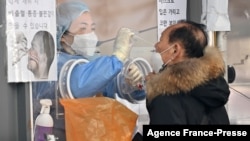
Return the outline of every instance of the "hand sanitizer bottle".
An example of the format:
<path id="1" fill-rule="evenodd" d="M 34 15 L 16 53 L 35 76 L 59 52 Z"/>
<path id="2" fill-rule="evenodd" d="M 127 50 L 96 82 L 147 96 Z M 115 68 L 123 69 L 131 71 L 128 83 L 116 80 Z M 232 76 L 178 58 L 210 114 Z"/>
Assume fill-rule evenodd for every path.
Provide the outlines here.
<path id="1" fill-rule="evenodd" d="M 53 119 L 50 114 L 50 106 L 52 105 L 52 101 L 49 99 L 41 99 L 40 102 L 41 106 L 42 105 L 40 113 L 37 117 L 35 121 L 34 141 L 46 141 L 46 134 L 52 134 L 53 124 Z"/>

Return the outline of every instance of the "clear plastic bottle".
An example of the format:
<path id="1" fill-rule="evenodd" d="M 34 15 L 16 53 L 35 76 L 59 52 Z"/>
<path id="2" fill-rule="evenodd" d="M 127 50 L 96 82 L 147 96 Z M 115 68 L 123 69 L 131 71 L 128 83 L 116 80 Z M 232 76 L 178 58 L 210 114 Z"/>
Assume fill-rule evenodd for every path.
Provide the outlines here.
<path id="1" fill-rule="evenodd" d="M 34 137 L 34 141 L 46 141 L 46 135 L 48 134 L 52 134 L 54 122 L 53 123 L 53 119 L 50 114 L 50 106 L 52 105 L 52 101 L 49 99 L 41 99 L 40 102 L 41 106 L 42 105 L 40 113 L 37 117 L 35 121 L 35 126 Z"/>

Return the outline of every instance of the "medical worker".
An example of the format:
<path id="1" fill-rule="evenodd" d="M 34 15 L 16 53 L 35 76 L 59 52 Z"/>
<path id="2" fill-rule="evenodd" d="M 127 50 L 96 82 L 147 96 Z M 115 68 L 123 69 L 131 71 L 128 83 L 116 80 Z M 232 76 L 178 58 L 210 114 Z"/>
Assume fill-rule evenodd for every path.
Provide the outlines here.
<path id="1" fill-rule="evenodd" d="M 59 4 L 56 9 L 57 35 L 57 59 L 58 79 L 64 67 L 72 62 L 77 62 L 78 60 L 85 59 L 90 62 L 84 63 L 77 63 L 72 66 L 72 71 L 70 72 L 69 82 L 70 90 L 74 98 L 92 97 L 101 92 L 105 96 L 113 98 L 117 92 L 117 83 L 116 78 L 123 68 L 125 63 L 129 56 L 132 45 L 132 40 L 134 33 L 128 28 L 122 28 L 118 31 L 116 39 L 114 43 L 113 52 L 111 56 L 102 56 L 96 51 L 97 37 L 94 31 L 95 29 L 95 24 L 92 19 L 89 9 L 84 3 L 71 1 Z M 34 110 L 33 114 L 34 118 L 39 114 L 40 106 L 38 100 L 44 98 L 55 99 L 55 96 L 59 94 L 60 86 L 58 81 L 45 81 L 41 82 L 32 82 L 33 102 L 33 106 Z M 128 75 L 130 79 L 128 84 L 135 86 L 141 79 L 142 75 L 136 66 L 132 64 Z M 60 140 L 64 138 L 63 134 L 65 129 L 64 121 L 59 119 L 54 119 L 55 123 L 55 127 L 53 130 L 56 136 L 59 136 Z M 145 97 L 144 93 L 135 92 L 134 94 L 137 95 L 139 100 Z M 55 117 L 55 103 L 52 104 L 51 111 L 52 117 Z"/>
<path id="2" fill-rule="evenodd" d="M 62 67 L 73 59 L 76 61 L 80 59 L 86 59 L 90 61 L 87 63 L 78 63 L 73 66 L 72 72 L 70 72 L 70 90 L 74 98 L 91 97 L 98 93 L 103 93 L 104 96 L 111 97 L 113 98 L 115 93 L 117 93 L 116 80 L 115 78 L 122 69 L 125 62 L 128 59 L 132 45 L 131 41 L 133 37 L 134 33 L 128 28 L 121 28 L 118 33 L 115 41 L 112 55 L 108 56 L 102 56 L 98 53 L 96 49 L 96 45 L 98 41 L 97 37 L 94 31 L 95 29 L 95 24 L 92 19 L 89 9 L 84 3 L 71 1 L 72 2 L 65 2 L 58 5 L 56 10 L 57 24 L 57 51 L 58 49 L 57 57 L 58 77 L 59 77 Z M 37 82 L 33 84 L 33 97 L 38 99 L 43 98 L 50 98 L 54 97 L 55 92 L 55 88 L 56 82 L 50 82 L 46 84 L 41 85 Z M 129 84 L 133 85 L 137 85 L 141 79 L 142 75 L 138 69 L 135 65 L 131 65 L 130 71 L 128 74 L 130 79 Z M 138 95 L 139 98 L 143 97 L 143 93 Z"/>

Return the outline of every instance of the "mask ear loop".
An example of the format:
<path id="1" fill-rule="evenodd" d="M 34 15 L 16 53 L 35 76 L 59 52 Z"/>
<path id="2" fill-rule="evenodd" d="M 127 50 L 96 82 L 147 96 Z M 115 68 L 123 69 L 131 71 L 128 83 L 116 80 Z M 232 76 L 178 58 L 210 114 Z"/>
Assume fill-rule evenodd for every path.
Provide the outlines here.
<path id="1" fill-rule="evenodd" d="M 74 35 L 68 31 L 67 31 L 62 35 L 61 40 L 60 42 L 62 47 L 62 51 L 68 53 L 72 55 L 76 55 L 76 54 L 75 50 L 71 47 L 70 43 L 68 43 L 67 38 L 69 38 L 65 36 L 69 36 L 67 35 L 72 36 L 73 39 L 74 37 Z"/>
<path id="2" fill-rule="evenodd" d="M 67 31 L 63 34 L 71 35 L 70 36 L 74 37 L 74 36 L 71 32 Z"/>
<path id="3" fill-rule="evenodd" d="M 159 53 L 162 54 L 166 52 L 175 46 L 173 45 L 175 44 L 172 45 L 168 48 L 161 52 Z"/>
<path id="4" fill-rule="evenodd" d="M 175 47 L 174 49 L 173 56 L 171 58 L 172 61 L 175 59 L 178 54 L 177 49 L 179 49 Z"/>
<path id="5" fill-rule="evenodd" d="M 167 62 L 163 64 L 161 70 L 160 68 L 159 72 L 162 72 L 170 62 L 174 60 L 175 58 L 175 54 L 174 55 L 174 56 L 171 57 Z M 172 45 L 168 48 L 164 50 L 164 51 L 159 54 L 161 54 L 169 50 L 173 47 L 174 47 L 175 44 Z M 175 53 L 176 53 L 176 49 L 175 48 L 174 52 Z"/>

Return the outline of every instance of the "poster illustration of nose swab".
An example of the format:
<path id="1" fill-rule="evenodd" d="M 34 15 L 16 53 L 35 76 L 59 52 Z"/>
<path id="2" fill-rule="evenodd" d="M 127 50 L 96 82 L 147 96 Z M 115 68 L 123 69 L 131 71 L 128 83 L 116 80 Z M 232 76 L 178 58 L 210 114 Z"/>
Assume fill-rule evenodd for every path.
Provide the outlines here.
<path id="1" fill-rule="evenodd" d="M 57 80 L 56 71 L 56 56 L 55 58 L 56 50 L 56 29 L 55 6 L 55 1 L 47 0 L 10 0 L 6 0 L 6 23 L 7 46 L 8 62 L 8 82 L 21 82 Z"/>

